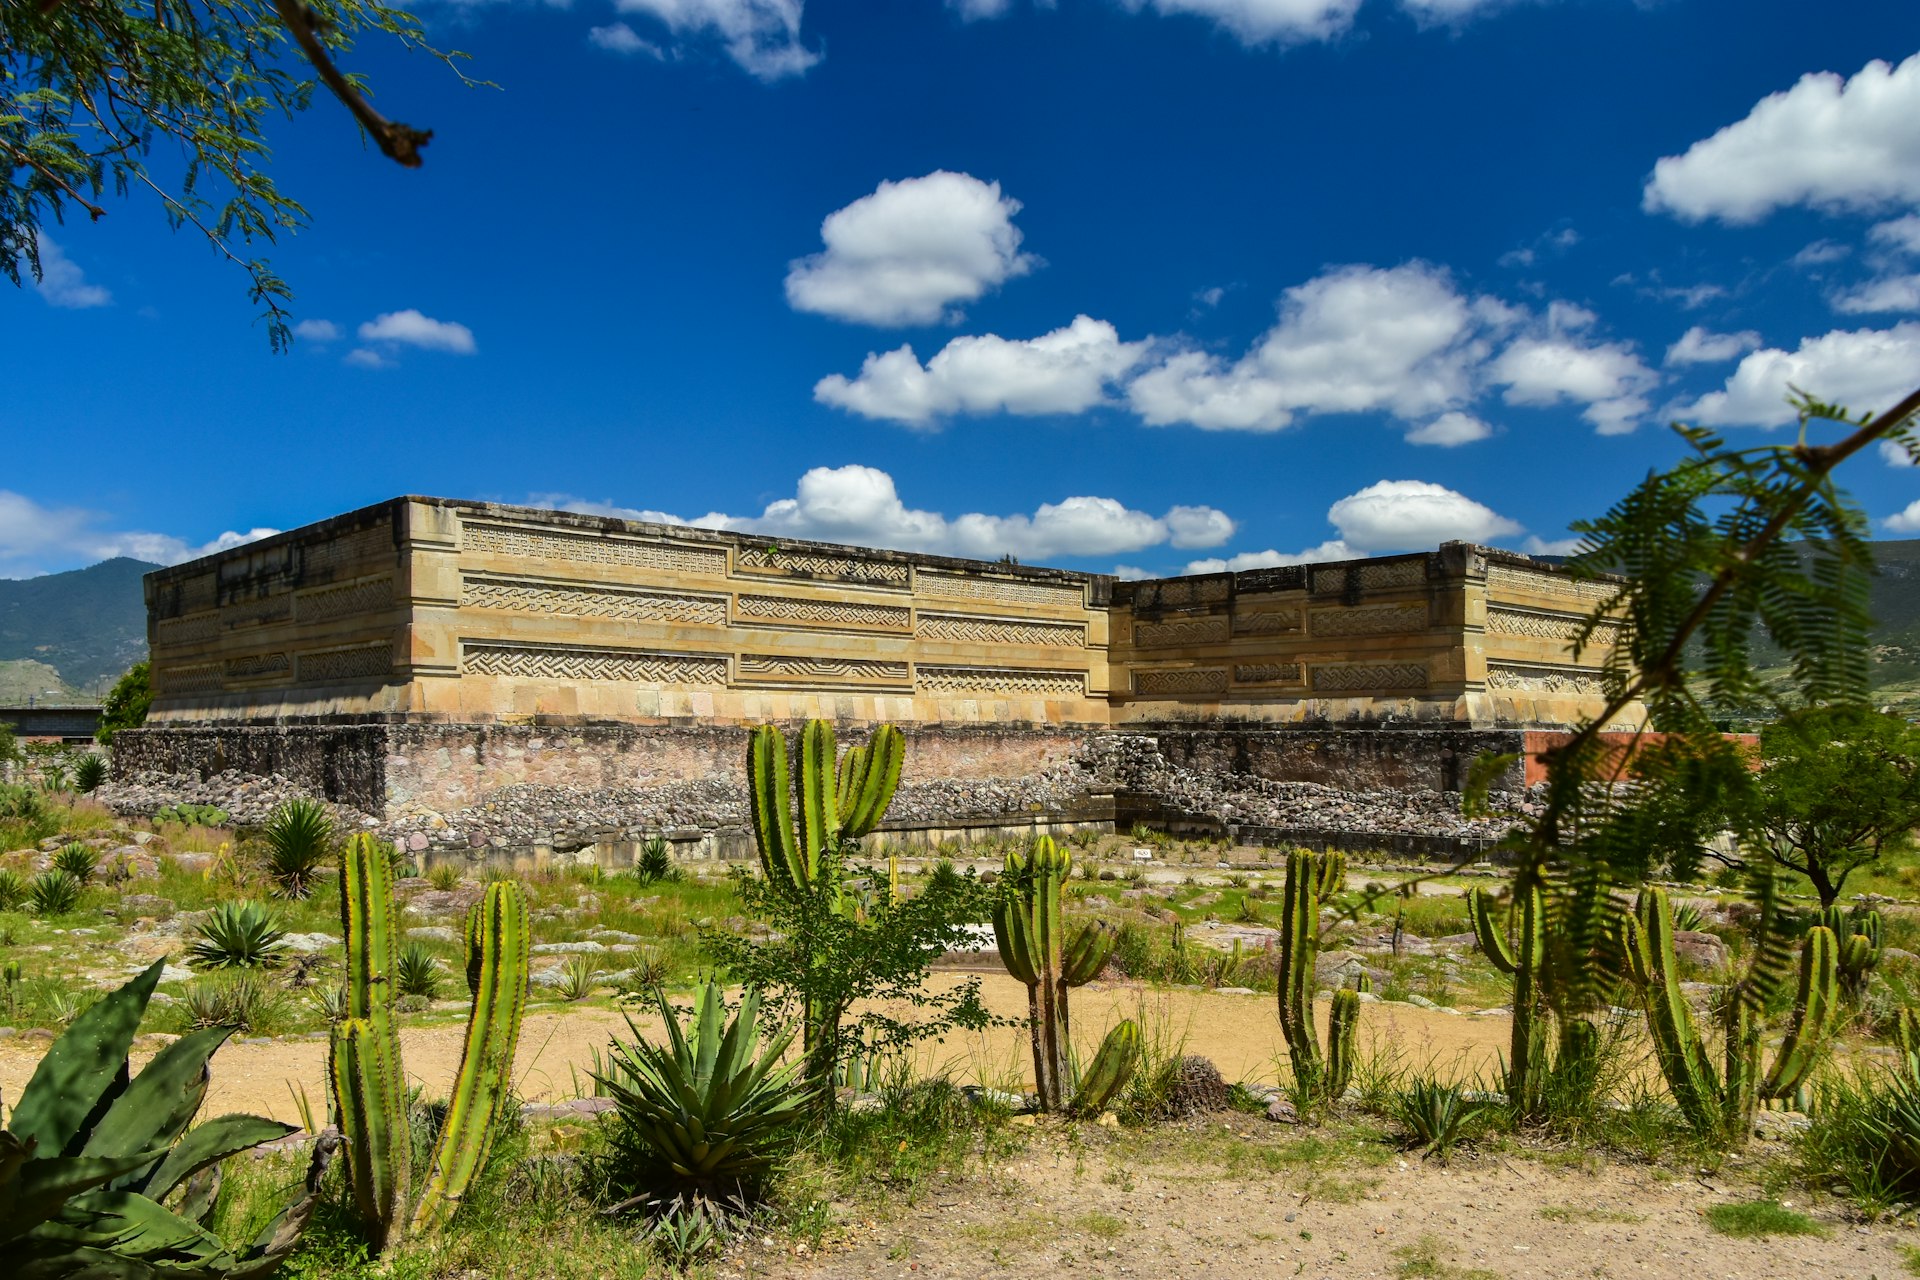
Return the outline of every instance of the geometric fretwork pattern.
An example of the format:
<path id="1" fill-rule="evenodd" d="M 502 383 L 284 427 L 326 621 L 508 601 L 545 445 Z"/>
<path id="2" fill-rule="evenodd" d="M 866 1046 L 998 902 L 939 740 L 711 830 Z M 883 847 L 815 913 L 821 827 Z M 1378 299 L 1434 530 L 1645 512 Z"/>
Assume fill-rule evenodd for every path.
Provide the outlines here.
<path id="1" fill-rule="evenodd" d="M 1490 607 L 1487 611 L 1485 629 L 1489 635 L 1510 635 L 1531 638 L 1562 641 L 1570 644 L 1578 635 L 1585 622 L 1583 617 L 1538 612 L 1527 610 Z M 1611 646 L 1617 639 L 1618 627 L 1611 623 L 1601 623 L 1593 628 L 1589 642 Z"/>
<path id="2" fill-rule="evenodd" d="M 1152 669 L 1136 670 L 1133 674 L 1134 692 L 1141 694 L 1219 694 L 1225 691 L 1228 681 L 1228 672 L 1222 668 L 1183 668 L 1179 669 Z"/>
<path id="3" fill-rule="evenodd" d="M 475 522 L 463 525 L 462 544 L 465 550 L 511 556 L 529 560 L 564 561 L 684 571 L 719 576 L 725 573 L 726 557 L 724 550 L 673 543 L 637 541 L 553 531 L 537 531 Z"/>
<path id="4" fill-rule="evenodd" d="M 1018 644 L 1055 647 L 1085 647 L 1086 630 L 1083 624 L 1074 624 L 974 617 L 970 616 L 922 613 L 917 620 L 916 635 L 924 639 L 989 644 Z"/>
<path id="5" fill-rule="evenodd" d="M 739 679 L 771 679 L 846 682 L 884 682 L 904 685 L 909 675 L 907 664 L 903 661 L 828 658 L 776 655 L 745 654 L 740 657 L 738 665 Z"/>
<path id="6" fill-rule="evenodd" d="M 392 665 L 393 647 L 390 642 L 337 650 L 302 653 L 299 657 L 299 678 L 303 681 L 315 681 L 389 675 Z"/>
<path id="7" fill-rule="evenodd" d="M 1296 662 L 1235 665 L 1233 669 L 1234 681 L 1241 684 L 1282 683 L 1297 683 L 1301 681 L 1302 673 L 1300 664 Z"/>
<path id="8" fill-rule="evenodd" d="M 1343 692 L 1382 689 L 1424 689 L 1428 682 L 1428 673 L 1424 663 L 1380 663 L 1376 664 L 1315 664 L 1311 670 L 1312 687 L 1317 692 Z"/>
<path id="9" fill-rule="evenodd" d="M 887 560 L 839 557 L 755 548 L 738 551 L 735 563 L 740 570 L 775 571 L 790 571 L 857 582 L 904 586 L 910 581 L 910 566 L 905 563 Z"/>
<path id="10" fill-rule="evenodd" d="M 905 631 L 910 622 L 910 609 L 899 605 L 827 601 L 756 595 L 741 595 L 736 602 L 736 612 L 742 620 L 807 623 L 829 626 L 840 624 L 863 628 L 875 628 Z"/>
<path id="11" fill-rule="evenodd" d="M 1422 602 L 1346 608 L 1315 608 L 1310 617 L 1310 631 L 1316 637 L 1342 637 L 1404 633 L 1426 629 L 1428 622 L 1427 604 Z"/>
<path id="12" fill-rule="evenodd" d="M 1486 684 L 1488 688 L 1508 691 L 1599 696 L 1606 695 L 1605 681 L 1599 674 L 1586 671 L 1507 664 L 1488 664 Z"/>
<path id="13" fill-rule="evenodd" d="M 300 621 L 317 622 L 388 608 L 393 603 L 393 582 L 391 576 L 309 593 L 297 597 Z"/>
<path id="14" fill-rule="evenodd" d="M 562 646 L 553 646 L 465 641 L 462 647 L 462 672 L 469 674 L 563 680 L 626 681 L 665 684 L 725 684 L 728 662 L 721 656 Z"/>
<path id="15" fill-rule="evenodd" d="M 1229 634 L 1229 618 L 1224 615 L 1210 615 L 1205 617 L 1157 622 L 1136 622 L 1134 629 L 1134 642 L 1137 647 L 1169 647 L 1220 642 L 1226 640 Z"/>
<path id="16" fill-rule="evenodd" d="M 464 577 L 460 607 L 585 617 L 702 623 L 722 626 L 728 622 L 725 596 L 656 592 L 607 587 L 577 587 L 475 576 Z"/>
<path id="17" fill-rule="evenodd" d="M 916 667 L 916 686 L 925 691 L 937 693 L 969 693 L 973 692 L 1080 697 L 1085 693 L 1085 679 L 1083 673 L 924 665 Z"/>

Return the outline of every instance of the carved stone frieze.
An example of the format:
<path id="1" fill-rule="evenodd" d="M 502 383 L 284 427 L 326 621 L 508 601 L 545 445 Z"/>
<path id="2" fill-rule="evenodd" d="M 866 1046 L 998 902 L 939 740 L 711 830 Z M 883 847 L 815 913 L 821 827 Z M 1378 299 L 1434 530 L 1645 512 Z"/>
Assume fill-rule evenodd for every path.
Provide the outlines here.
<path id="1" fill-rule="evenodd" d="M 911 581 L 911 566 L 903 562 L 887 560 L 823 555 L 768 548 L 745 548 L 736 553 L 736 566 L 744 572 L 795 572 L 817 577 L 829 577 L 853 582 L 904 587 Z"/>
<path id="2" fill-rule="evenodd" d="M 1490 596 L 1504 598 L 1516 594 L 1544 595 L 1577 601 L 1589 607 L 1611 600 L 1621 588 L 1619 583 L 1577 579 L 1568 574 L 1528 569 L 1506 564 L 1492 563 L 1487 566 L 1487 585 Z"/>
<path id="3" fill-rule="evenodd" d="M 1082 604 L 1083 596 L 1081 587 L 1053 583 L 928 571 L 921 571 L 916 584 L 924 594 L 1019 604 L 1032 604 L 1071 607 Z"/>
<path id="4" fill-rule="evenodd" d="M 464 525 L 462 543 L 464 550 L 536 561 L 554 561 L 677 571 L 722 577 L 726 569 L 726 552 L 720 548 L 579 533 L 570 531 L 525 529 L 517 526 L 472 522 Z"/>
<path id="5" fill-rule="evenodd" d="M 1302 612 L 1298 609 L 1277 609 L 1255 612 L 1236 612 L 1232 620 L 1233 632 L 1238 635 L 1274 635 L 1300 631 L 1302 627 Z"/>
<path id="6" fill-rule="evenodd" d="M 1425 559 L 1416 559 L 1381 562 L 1363 562 L 1349 565 L 1316 567 L 1311 574 L 1314 594 L 1338 594 L 1349 590 L 1352 583 L 1361 591 L 1424 585 L 1428 576 Z"/>
<path id="7" fill-rule="evenodd" d="M 1487 634 L 1550 640 L 1572 643 L 1585 623 L 1582 617 L 1524 609 L 1489 607 L 1486 614 L 1485 630 Z M 1601 645 L 1613 645 L 1619 636 L 1617 624 L 1604 622 L 1594 626 L 1589 642 Z"/>
<path id="8" fill-rule="evenodd" d="M 743 681 L 778 681 L 872 683 L 906 684 L 909 678 L 908 664 L 903 661 L 860 659 L 843 659 L 784 655 L 742 654 L 738 661 L 738 677 Z"/>
<path id="9" fill-rule="evenodd" d="M 1299 662 L 1273 662 L 1269 663 L 1240 664 L 1233 667 L 1233 679 L 1236 684 L 1249 684 L 1300 683 L 1302 679 L 1302 668 Z"/>
<path id="10" fill-rule="evenodd" d="M 467 574 L 463 579 L 460 607 L 471 609 L 491 609 L 548 615 L 697 623 L 722 626 L 728 623 L 727 600 L 724 595 L 628 589 L 609 585 L 577 585 L 519 580 Z"/>
<path id="11" fill-rule="evenodd" d="M 716 655 L 665 653 L 621 649 L 519 644 L 464 640 L 460 670 L 465 674 L 576 681 L 596 680 L 645 682 L 662 684 L 723 685 L 727 678 L 727 658 Z"/>
<path id="12" fill-rule="evenodd" d="M 286 652 L 270 652 L 226 659 L 224 667 L 224 676 L 229 679 L 253 679 L 286 676 L 291 672 L 291 660 Z"/>
<path id="13" fill-rule="evenodd" d="M 1488 663 L 1486 683 L 1488 688 L 1502 691 L 1590 696 L 1599 697 L 1607 693 L 1604 679 L 1598 672 L 1518 664 Z"/>
<path id="14" fill-rule="evenodd" d="M 825 628 L 844 627 L 905 631 L 910 624 L 911 612 L 907 606 L 856 601 L 826 601 L 774 596 L 744 594 L 738 597 L 735 608 L 740 620 L 816 626 Z"/>
<path id="15" fill-rule="evenodd" d="M 1149 668 L 1134 670 L 1133 675 L 1133 689 L 1136 694 L 1174 695 L 1215 695 L 1224 693 L 1228 684 L 1228 672 L 1223 668 Z"/>
<path id="16" fill-rule="evenodd" d="M 1315 638 L 1402 634 L 1425 630 L 1428 625 L 1428 606 L 1423 602 L 1355 606 L 1350 608 L 1324 607 L 1311 610 L 1310 631 Z"/>
<path id="17" fill-rule="evenodd" d="M 1080 697 L 1085 695 L 1085 676 L 1079 672 L 1031 670 L 916 664 L 915 686 L 922 691 L 934 693 L 1022 694 L 1064 697 Z"/>
<path id="18" fill-rule="evenodd" d="M 298 659 L 299 678 L 303 681 L 323 681 L 389 675 L 392 669 L 393 645 L 384 642 L 379 644 L 301 653 Z"/>
<path id="19" fill-rule="evenodd" d="M 1084 648 L 1086 644 L 1085 624 L 1019 620 L 922 612 L 917 619 L 915 634 L 921 638 L 962 643 L 1038 645 L 1036 646 Z"/>
<path id="20" fill-rule="evenodd" d="M 1380 690 L 1421 690 L 1428 686 L 1428 671 L 1423 663 L 1314 663 L 1311 667 L 1311 686 L 1315 692 L 1362 692 Z"/>
<path id="21" fill-rule="evenodd" d="M 1223 614 L 1163 621 L 1138 621 L 1134 628 L 1134 645 L 1143 648 L 1185 646 L 1226 641 L 1229 637 L 1230 618 Z"/>
<path id="22" fill-rule="evenodd" d="M 321 622 L 389 608 L 393 602 L 393 580 L 389 575 L 365 581 L 303 593 L 296 597 L 299 620 L 303 622 Z"/>

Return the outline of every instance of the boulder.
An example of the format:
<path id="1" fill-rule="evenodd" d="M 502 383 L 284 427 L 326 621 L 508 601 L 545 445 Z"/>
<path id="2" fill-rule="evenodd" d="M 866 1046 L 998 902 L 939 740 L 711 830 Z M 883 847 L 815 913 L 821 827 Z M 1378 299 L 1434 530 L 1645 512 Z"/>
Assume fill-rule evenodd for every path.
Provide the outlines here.
<path id="1" fill-rule="evenodd" d="M 1724 966 L 1728 959 L 1728 949 L 1725 942 L 1715 934 L 1698 931 L 1676 930 L 1673 935 L 1674 949 L 1677 957 L 1700 968 L 1714 970 Z"/>

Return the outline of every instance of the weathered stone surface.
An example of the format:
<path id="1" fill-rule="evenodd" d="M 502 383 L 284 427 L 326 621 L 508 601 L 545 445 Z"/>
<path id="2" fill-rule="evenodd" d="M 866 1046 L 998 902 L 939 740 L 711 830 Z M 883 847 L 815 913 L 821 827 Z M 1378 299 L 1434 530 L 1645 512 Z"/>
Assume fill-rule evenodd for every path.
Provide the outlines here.
<path id="1" fill-rule="evenodd" d="M 1724 966 L 1728 958 L 1728 949 L 1725 942 L 1717 935 L 1700 931 L 1676 930 L 1673 936 L 1673 945 L 1677 958 L 1705 969 L 1713 970 Z"/>

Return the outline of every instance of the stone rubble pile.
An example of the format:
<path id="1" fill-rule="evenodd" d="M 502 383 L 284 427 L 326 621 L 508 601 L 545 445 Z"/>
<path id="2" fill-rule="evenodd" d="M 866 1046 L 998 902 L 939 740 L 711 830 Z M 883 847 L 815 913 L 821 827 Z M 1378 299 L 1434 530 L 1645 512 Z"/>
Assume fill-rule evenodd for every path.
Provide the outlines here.
<path id="1" fill-rule="evenodd" d="M 141 773 L 128 778 L 116 777 L 99 787 L 91 796 L 119 815 L 149 817 L 160 808 L 177 804 L 208 804 L 226 811 L 235 825 L 252 826 L 263 824 L 274 809 L 288 799 L 311 796 L 307 786 L 277 774 L 261 777 L 228 770 L 201 779 L 156 773 Z M 345 819 L 349 827 L 364 825 L 365 815 L 335 805 L 336 818 Z"/>

